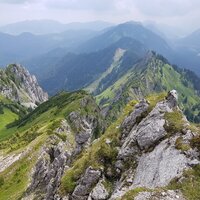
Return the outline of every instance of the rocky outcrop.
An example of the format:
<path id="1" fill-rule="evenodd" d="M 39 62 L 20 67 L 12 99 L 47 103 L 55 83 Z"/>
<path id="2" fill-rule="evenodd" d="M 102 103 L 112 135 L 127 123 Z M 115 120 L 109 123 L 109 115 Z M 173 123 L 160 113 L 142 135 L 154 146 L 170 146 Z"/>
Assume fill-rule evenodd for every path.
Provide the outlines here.
<path id="1" fill-rule="evenodd" d="M 80 182 L 75 189 L 71 197 L 72 200 L 87 200 L 89 195 L 93 188 L 98 182 L 101 176 L 101 171 L 93 169 L 92 167 L 89 167 L 86 171 L 84 175 L 80 180 Z M 93 192 L 95 192 L 94 190 Z M 93 195 L 95 195 L 94 193 Z"/>
<path id="2" fill-rule="evenodd" d="M 153 110 L 137 124 L 134 117 L 139 105 L 143 105 L 142 110 L 146 110 L 147 105 L 141 102 L 136 106 L 134 111 L 126 118 L 122 124 L 122 133 L 126 133 L 124 135 L 123 142 L 118 154 L 118 159 L 115 165 L 121 177 L 117 183 L 114 193 L 112 195 L 111 199 L 114 199 L 122 197 L 124 193 L 132 189 L 140 187 L 154 189 L 154 188 L 167 186 L 175 177 L 181 177 L 184 170 L 188 169 L 192 166 L 200 163 L 198 158 L 199 154 L 194 150 L 188 150 L 186 154 L 176 148 L 176 139 L 184 134 L 178 132 L 169 137 L 164 125 L 166 123 L 165 117 L 165 113 L 172 112 L 179 109 L 177 105 L 178 96 L 175 90 L 169 92 L 165 100 L 161 102 L 158 102 Z M 189 143 L 190 139 L 195 135 L 189 131 L 182 137 L 185 138 L 185 143 Z M 183 118 L 186 124 L 188 123 L 184 117 Z M 162 199 L 171 199 L 167 197 Z M 125 130 L 130 130 L 129 133 Z M 127 163 L 129 164 L 127 169 Z M 128 123 L 128 125 L 123 125 Z"/>
<path id="3" fill-rule="evenodd" d="M 152 152 L 143 154 L 139 160 L 138 164 L 133 181 L 133 186 L 136 187 L 142 187 L 151 188 L 162 187 L 167 186 L 172 179 L 176 177 L 180 177 L 185 169 L 189 168 L 192 164 L 193 162 L 197 161 L 197 165 L 198 164 L 197 157 L 196 159 L 188 157 L 187 157 L 178 150 L 175 147 L 175 142 L 177 138 L 178 137 L 172 137 L 174 138 L 166 139 L 163 141 L 158 145 L 155 148 Z"/>
<path id="4" fill-rule="evenodd" d="M 64 170 L 67 166 L 67 162 L 70 157 L 70 152 L 69 148 L 66 143 L 63 142 L 58 140 L 60 139 L 55 136 L 51 136 L 48 140 L 46 144 L 41 150 L 40 155 L 33 171 L 32 178 L 32 180 L 26 192 L 24 199 L 37 199 L 54 200 L 56 197 L 57 190 L 60 184 L 60 183 Z M 33 198 L 30 197 L 32 196 Z"/>
<path id="5" fill-rule="evenodd" d="M 144 118 L 145 115 L 149 107 L 149 102 L 147 102 L 144 98 L 143 100 L 139 102 L 139 103 L 135 105 L 134 111 L 125 119 L 121 126 L 122 132 L 122 139 L 127 137 L 127 136 L 130 132 L 133 127 L 136 123 L 139 123 L 140 119 Z"/>
<path id="6" fill-rule="evenodd" d="M 13 153 L 6 155 L 4 155 L 1 151 L 0 154 L 0 173 L 2 172 L 9 167 L 14 163 L 22 158 L 28 154 L 28 152 L 29 152 L 33 149 L 27 148 L 22 151 L 23 152 L 17 153 Z"/>
<path id="7" fill-rule="evenodd" d="M 83 149 L 84 148 L 88 147 L 92 140 L 93 135 L 94 137 L 95 132 L 99 131 L 98 129 L 102 130 L 103 132 L 103 125 L 101 119 L 97 119 L 94 115 L 82 115 L 78 112 L 73 112 L 69 114 L 69 119 L 71 123 L 73 128 L 74 128 L 75 134 L 76 147 L 74 150 L 73 155 L 75 156 L 79 154 Z"/>
<path id="8" fill-rule="evenodd" d="M 97 185 L 93 188 L 92 192 L 90 193 L 89 200 L 104 200 L 108 199 L 109 195 L 109 193 L 105 187 L 103 183 L 104 180 L 103 179 L 99 181 Z"/>
<path id="9" fill-rule="evenodd" d="M 103 125 L 101 119 L 98 119 L 96 115 L 91 113 L 81 113 L 77 111 L 74 111 L 69 114 L 67 118 L 68 120 L 64 119 L 60 121 L 60 125 L 51 132 L 55 134 L 51 135 L 43 146 L 41 150 L 40 155 L 34 168 L 30 184 L 26 192 L 24 199 L 37 199 L 52 200 L 56 199 L 60 200 L 61 198 L 58 193 L 58 189 L 60 185 L 62 176 L 65 170 L 67 170 L 78 154 L 80 154 L 82 150 L 90 145 L 92 141 L 92 137 L 94 137 L 95 131 L 103 130 Z M 86 171 L 84 176 L 79 180 L 78 184 L 70 198 L 75 199 L 85 199 L 89 195 L 93 188 L 99 180 L 101 175 L 101 171 L 93 169 L 90 166 Z M 81 106 L 85 106 L 89 102 L 85 99 L 80 101 Z"/>
<path id="10" fill-rule="evenodd" d="M 20 65 L 14 64 L 13 65 L 9 65 L 5 70 L 1 70 L 0 73 L 1 80 L 0 83 L 0 94 L 1 94 L 10 99 L 14 101 L 19 102 L 25 106 L 28 107 L 36 107 L 38 103 L 39 104 L 47 100 L 48 99 L 48 95 L 42 89 L 39 85 L 35 76 L 30 74 L 25 68 Z"/>
<path id="11" fill-rule="evenodd" d="M 174 100 L 176 101 L 176 97 L 174 97 L 173 99 L 172 97 L 172 102 L 167 100 L 162 102 L 159 102 L 151 112 L 145 117 L 144 116 L 145 112 L 147 112 L 148 107 L 148 103 L 143 100 L 138 104 L 135 106 L 135 110 L 126 118 L 122 124 L 122 137 L 126 136 L 122 145 L 119 152 L 118 157 L 120 159 L 126 160 L 134 155 L 136 156 L 142 150 L 146 150 L 152 146 L 156 145 L 158 141 L 167 135 L 167 133 L 164 128 L 165 121 L 164 116 L 165 112 L 172 112 L 171 105 L 172 105 Z M 137 119 L 139 118 L 143 118 L 142 119 L 138 125 L 137 123 Z"/>

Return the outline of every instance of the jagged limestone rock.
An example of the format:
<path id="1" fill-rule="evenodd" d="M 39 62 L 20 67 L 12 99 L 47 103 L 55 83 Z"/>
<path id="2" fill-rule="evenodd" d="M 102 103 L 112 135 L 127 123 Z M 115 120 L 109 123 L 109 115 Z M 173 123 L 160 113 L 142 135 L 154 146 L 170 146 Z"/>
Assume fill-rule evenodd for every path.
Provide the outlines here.
<path id="1" fill-rule="evenodd" d="M 140 158 L 136 171 L 133 182 L 133 186 L 136 187 L 142 187 L 151 188 L 162 187 L 167 186 L 172 179 L 176 177 L 180 177 L 185 169 L 189 168 L 190 164 L 190 163 L 194 163 L 192 162 L 198 159 L 196 158 L 192 159 L 188 157 L 187 157 L 178 150 L 175 147 L 175 142 L 177 138 L 178 137 L 171 137 L 173 138 L 163 140 L 160 144 L 158 144 L 152 152 L 148 153 L 144 153 Z"/>
<path id="2" fill-rule="evenodd" d="M 165 101 L 161 102 L 158 103 L 155 107 L 149 114 L 138 126 L 135 135 L 136 135 L 136 139 L 138 144 L 141 149 L 146 149 L 146 150 L 150 147 L 155 145 L 160 139 L 164 138 L 167 134 L 167 133 L 164 128 L 165 120 L 163 115 L 167 112 L 172 112 L 175 107 L 176 109 L 178 98 L 177 91 L 173 90 L 168 93 L 168 95 Z"/>
<path id="3" fill-rule="evenodd" d="M 25 106 L 28 107 L 36 107 L 38 103 L 39 104 L 47 100 L 48 100 L 48 94 L 44 92 L 40 86 L 39 85 L 35 76 L 30 74 L 25 68 L 20 65 L 14 64 L 13 65 L 9 65 L 5 70 L 1 70 L 0 73 L 1 80 L 0 85 L 0 94 L 14 101 L 19 102 Z"/>
<path id="4" fill-rule="evenodd" d="M 115 165 L 115 167 L 120 170 L 118 171 L 122 178 L 117 183 L 111 198 L 112 199 L 120 198 L 123 194 L 132 189 L 139 187 L 153 188 L 167 186 L 171 180 L 182 175 L 183 171 L 190 168 L 190 166 L 196 165 L 200 163 L 198 158 L 199 154 L 196 150 L 192 150 L 190 149 L 184 153 L 180 150 L 176 149 L 176 140 L 182 133 L 177 133 L 167 138 L 167 133 L 164 127 L 166 122 L 164 117 L 165 113 L 180 109 L 177 106 L 178 95 L 174 90 L 169 92 L 165 100 L 161 102 L 158 102 L 151 112 L 141 120 L 140 124 L 135 124 L 130 122 L 132 129 L 124 140 L 118 154 L 118 159 Z M 185 131 L 185 135 L 183 135 L 183 141 L 187 144 L 194 135 L 193 135 L 191 131 Z M 133 176 L 129 176 L 131 172 Z"/>
<path id="5" fill-rule="evenodd" d="M 109 195 L 109 193 L 105 187 L 102 182 L 104 181 L 102 180 L 101 179 L 93 189 L 91 193 L 90 194 L 89 198 L 87 199 L 92 200 L 104 200 L 108 199 Z"/>
<path id="6" fill-rule="evenodd" d="M 33 195 L 37 199 L 54 200 L 54 196 L 56 195 L 58 187 L 59 187 L 62 176 L 67 164 L 67 160 L 70 159 L 70 150 L 66 151 L 66 145 L 63 141 L 59 141 L 59 143 L 57 143 L 58 139 L 56 136 L 51 136 L 48 140 L 46 144 L 41 150 L 40 157 L 39 157 L 32 174 L 32 180 L 26 192 L 25 198 L 30 197 L 28 196 Z"/>
<path id="7" fill-rule="evenodd" d="M 121 158 L 130 156 L 138 152 L 138 148 L 142 149 L 140 150 L 147 149 L 156 144 L 161 138 L 165 137 L 167 133 L 164 128 L 165 120 L 163 115 L 167 112 L 171 112 L 173 111 L 171 107 L 173 104 L 174 106 L 174 100 L 178 101 L 176 100 L 178 99 L 170 97 L 170 99 L 162 102 L 159 102 L 155 107 L 148 115 L 149 116 L 144 117 L 139 124 L 134 127 L 137 116 L 135 113 L 139 113 L 139 115 L 139 116 L 147 110 L 148 108 L 147 104 L 141 103 L 140 102 L 139 112 L 137 111 L 137 105 L 136 107 L 136 111 L 133 111 L 129 117 L 124 120 L 122 128 L 123 127 L 125 123 L 126 125 L 132 127 L 132 128 L 125 140 L 119 152 L 119 153 L 118 157 Z M 136 116 L 132 118 L 133 122 L 130 120 L 132 116 Z M 128 125 L 128 120 L 130 125 Z M 171 94 L 170 92 L 170 96 L 172 96 Z"/>
<path id="8" fill-rule="evenodd" d="M 162 138 L 167 135 L 167 133 L 164 128 L 165 121 L 164 117 L 164 113 L 167 112 L 172 112 L 172 111 L 168 106 L 167 102 L 161 102 L 156 105 L 156 106 L 149 114 L 146 118 L 144 118 L 138 126 L 136 130 L 133 130 L 132 134 L 134 134 L 136 138 L 136 140 L 139 146 L 142 150 L 145 149 L 147 149 L 152 146 L 158 141 Z"/>
<path id="9" fill-rule="evenodd" d="M 178 94 L 176 90 L 173 90 L 169 91 L 167 96 L 166 99 L 170 107 L 173 108 L 177 106 L 178 102 Z"/>
<path id="10" fill-rule="evenodd" d="M 71 199 L 74 200 L 87 200 L 89 195 L 93 188 L 98 182 L 101 176 L 101 172 L 100 170 L 96 170 L 91 167 L 90 167 L 88 168 L 87 168 L 85 173 L 83 177 L 81 178 L 79 183 L 76 187 L 72 195 Z"/>
<path id="11" fill-rule="evenodd" d="M 27 153 L 33 149 L 29 148 L 26 148 L 26 149 L 19 153 L 15 154 L 12 153 L 7 155 L 3 155 L 3 154 L 1 151 L 0 158 L 0 173 L 2 172 L 9 167 L 14 163 L 22 158 L 26 155 L 27 155 Z"/>
<path id="12" fill-rule="evenodd" d="M 136 143 L 136 140 L 133 138 L 129 140 L 126 140 L 127 137 L 130 132 L 137 124 L 146 114 L 147 111 L 149 107 L 149 103 L 144 99 L 139 102 L 139 103 L 135 105 L 135 108 L 133 112 L 127 117 L 125 119 L 120 127 L 122 131 L 122 136 L 121 140 L 122 146 L 118 154 L 118 160 L 115 165 L 117 169 L 117 172 L 119 169 L 119 174 L 123 167 L 123 162 L 128 160 L 133 154 L 137 155 L 139 150 L 139 149 Z M 131 134 L 130 137 L 132 137 Z"/>
<path id="13" fill-rule="evenodd" d="M 70 124 L 68 124 L 66 119 L 64 119 L 61 121 L 61 125 L 53 132 L 59 133 L 57 134 L 62 133 L 71 133 L 71 129 L 69 125 Z"/>
<path id="14" fill-rule="evenodd" d="M 60 197 L 57 193 L 61 180 L 64 170 L 66 170 L 70 164 L 80 152 L 90 144 L 96 127 L 100 125 L 100 120 L 95 116 L 91 114 L 82 115 L 78 112 L 71 112 L 69 115 L 70 124 L 68 124 L 68 121 L 64 119 L 60 121 L 60 126 L 53 131 L 56 135 L 51 135 L 43 146 L 40 156 L 37 162 L 32 176 L 32 180 L 30 185 L 26 193 L 26 197 L 35 194 L 35 198 L 49 200 L 59 199 Z M 62 135 L 65 135 L 66 140 L 63 142 Z M 87 177 L 91 175 L 92 171 L 88 170 L 89 175 Z M 72 132 L 75 131 L 75 133 Z"/>
<path id="15" fill-rule="evenodd" d="M 85 148 L 90 144 L 94 133 L 96 129 L 100 127 L 101 130 L 103 126 L 102 124 L 101 126 L 101 120 L 97 119 L 95 116 L 91 115 L 87 115 L 82 116 L 79 112 L 71 112 L 69 115 L 69 119 L 73 126 L 75 130 L 75 135 L 76 147 L 73 154 L 76 156 L 77 155 Z"/>
<path id="16" fill-rule="evenodd" d="M 133 127 L 137 122 L 137 119 L 138 121 L 140 117 L 141 119 L 143 114 L 144 116 L 145 112 L 147 112 L 149 105 L 149 103 L 144 99 L 139 102 L 139 103 L 135 105 L 134 111 L 127 117 L 126 118 L 122 124 L 121 126 L 122 132 L 122 138 L 126 137 Z"/>

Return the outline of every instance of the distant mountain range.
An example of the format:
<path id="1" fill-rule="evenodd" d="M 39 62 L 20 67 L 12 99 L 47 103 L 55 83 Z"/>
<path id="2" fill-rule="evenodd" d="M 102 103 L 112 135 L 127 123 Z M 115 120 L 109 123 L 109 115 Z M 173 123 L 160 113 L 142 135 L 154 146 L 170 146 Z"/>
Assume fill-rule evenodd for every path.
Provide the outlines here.
<path id="1" fill-rule="evenodd" d="M 0 42 L 1 46 L 0 51 L 0 63 L 1 65 L 5 65 L 11 63 L 20 63 L 24 60 L 30 59 L 35 57 L 36 56 L 42 55 L 47 53 L 52 50 L 55 52 L 55 49 L 61 48 L 65 48 L 64 51 L 69 52 L 67 51 L 72 51 L 79 45 L 89 39 L 95 36 L 98 32 L 93 31 L 89 30 L 70 30 L 60 33 L 51 34 L 45 35 L 34 35 L 28 32 L 15 36 L 3 33 L 0 33 Z"/>
<path id="2" fill-rule="evenodd" d="M 172 61 L 177 64 L 183 67 L 188 68 L 195 71 L 199 76 L 200 74 L 200 29 L 183 38 L 176 41 L 175 44 L 176 55 L 174 59 Z"/>
<path id="3" fill-rule="evenodd" d="M 10 24 L 0 27 L 0 32 L 6 33 L 8 34 L 17 35 L 21 34 L 25 32 L 29 32 L 33 34 L 39 35 L 44 34 L 58 33 L 63 32 L 69 30 L 79 30 L 86 29 L 95 31 L 99 31 L 111 26 L 113 26 L 113 24 L 108 22 L 100 21 L 95 21 L 82 23 L 78 22 L 70 23 L 66 24 L 58 22 L 59 21 L 49 20 L 26 20 L 28 21 L 24 21 Z"/>
<path id="4" fill-rule="evenodd" d="M 117 42 L 119 40 L 124 37 L 129 37 L 133 39 L 137 40 L 148 48 L 148 49 L 157 51 L 163 54 L 168 54 L 171 50 L 169 46 L 165 40 L 155 33 L 144 27 L 141 23 L 135 22 L 130 21 L 130 22 L 123 23 L 109 29 L 109 30 L 102 34 L 91 39 L 84 44 L 80 46 L 80 51 L 85 52 L 91 52 L 99 50 L 104 48 L 107 47 L 113 43 Z"/>
<path id="5" fill-rule="evenodd" d="M 90 93 L 96 96 L 97 101 L 104 109 L 105 115 L 112 119 L 118 116 L 118 115 L 126 104 L 132 99 L 140 99 L 152 93 L 157 92 L 168 91 L 173 89 L 177 90 L 180 96 L 179 98 L 181 107 L 191 121 L 199 122 L 200 118 L 198 118 L 198 109 L 200 94 L 200 89 L 199 85 L 200 79 L 192 71 L 180 68 L 170 64 L 168 60 L 159 54 L 149 50 L 148 47 L 137 40 L 129 37 L 123 37 L 107 47 L 100 50 L 88 53 L 83 53 L 79 54 L 69 53 L 60 58 L 55 56 L 49 64 L 48 61 L 53 54 L 48 57 L 44 57 L 40 60 L 41 66 L 39 63 L 40 68 L 36 68 L 29 63 L 26 64 L 36 73 L 40 83 L 51 95 L 56 93 L 61 90 L 72 91 L 85 88 Z M 161 48 L 163 43 L 161 42 Z"/>
<path id="6" fill-rule="evenodd" d="M 72 51 L 75 53 L 67 53 L 66 47 L 65 49 L 59 49 L 49 52 L 48 53 L 32 59 L 26 60 L 22 63 L 29 68 L 31 72 L 37 75 L 40 82 L 49 92 L 56 91 L 51 87 L 57 87 L 57 90 L 62 89 L 73 90 L 87 85 L 89 80 L 90 82 L 96 77 L 98 77 L 98 73 L 97 64 L 102 72 L 109 67 L 112 62 L 113 57 L 115 51 L 119 48 L 123 47 L 124 49 L 132 51 L 134 48 L 134 52 L 138 54 L 145 49 L 148 50 L 154 50 L 160 52 L 167 57 L 170 57 L 172 50 L 166 42 L 162 38 L 140 24 L 132 22 L 128 22 L 108 29 L 81 44 Z M 81 81 L 84 77 L 83 74 L 87 74 L 85 78 L 88 81 L 83 83 Z M 92 80 L 90 76 L 88 76 L 93 70 L 95 73 Z M 80 68 L 82 73 L 80 75 L 81 80 L 76 79 L 79 77 Z M 54 80 L 59 80 L 59 83 L 55 84 Z M 81 82 L 78 86 L 77 83 L 79 81 Z M 112 48 L 112 55 L 110 53 Z M 73 77 L 75 82 L 72 81 Z M 51 82 L 53 84 L 50 86 Z"/>
<path id="7" fill-rule="evenodd" d="M 168 43 L 164 38 L 165 37 L 151 26 L 151 30 L 147 26 L 137 22 L 130 21 L 119 25 L 109 27 L 109 24 L 100 26 L 103 22 L 85 23 L 76 23 L 68 26 L 69 30 L 64 32 L 42 35 L 36 35 L 29 33 L 25 33 L 15 36 L 3 33 L 0 34 L 0 42 L 1 46 L 0 51 L 0 62 L 1 66 L 11 63 L 22 63 L 33 73 L 38 77 L 39 81 L 51 94 L 61 89 L 72 90 L 85 87 L 97 77 L 102 72 L 110 66 L 115 52 L 124 43 L 121 41 L 126 41 L 126 51 L 135 46 L 130 47 L 133 42 L 139 44 L 139 48 L 136 44 L 135 48 L 141 49 L 152 50 L 162 55 L 168 59 L 170 63 L 176 64 L 194 71 L 199 75 L 200 75 L 199 63 L 200 59 L 199 53 L 200 47 L 199 41 L 200 31 L 197 31 L 186 37 L 178 40 L 172 43 Z M 79 70 L 83 75 L 79 83 L 76 79 L 79 75 Z M 111 54 L 111 49 L 115 46 L 115 48 Z M 94 69 L 94 73 L 91 80 L 91 75 Z M 55 81 L 60 77 L 59 82 Z M 92 26 L 97 26 L 100 28 L 95 28 Z M 89 31 L 87 28 L 94 29 Z M 106 28 L 103 30 L 99 30 L 102 28 Z M 97 70 L 101 68 L 101 72 Z M 79 30 L 76 29 L 79 25 Z M 99 60 L 103 63 L 98 63 Z M 128 44 L 130 41 L 130 46 Z M 76 80 L 75 82 L 71 80 Z"/>

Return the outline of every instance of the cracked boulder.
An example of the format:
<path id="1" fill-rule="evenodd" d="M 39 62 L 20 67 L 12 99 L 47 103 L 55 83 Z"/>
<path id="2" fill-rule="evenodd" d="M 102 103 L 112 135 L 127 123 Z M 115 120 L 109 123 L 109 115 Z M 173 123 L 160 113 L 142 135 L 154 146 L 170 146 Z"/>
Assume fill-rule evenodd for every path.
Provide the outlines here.
<path id="1" fill-rule="evenodd" d="M 79 183 L 74 190 L 72 195 L 71 198 L 73 200 L 87 200 L 90 193 L 93 189 L 94 187 L 98 182 L 101 176 L 101 172 L 100 170 L 96 170 L 91 167 L 88 167 L 86 170 L 85 174 L 83 176 L 79 181 Z"/>

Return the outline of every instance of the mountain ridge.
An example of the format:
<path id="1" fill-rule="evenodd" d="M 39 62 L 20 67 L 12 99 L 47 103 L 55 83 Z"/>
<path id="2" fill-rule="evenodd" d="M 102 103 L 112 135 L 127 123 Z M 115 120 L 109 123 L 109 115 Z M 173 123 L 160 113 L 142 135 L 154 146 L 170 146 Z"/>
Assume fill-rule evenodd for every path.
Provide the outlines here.
<path id="1" fill-rule="evenodd" d="M 73 30 L 90 29 L 95 31 L 99 31 L 104 29 L 113 25 L 112 23 L 102 21 L 86 22 L 85 23 L 77 22 L 67 23 L 67 24 L 59 22 L 55 20 L 27 20 L 25 21 L 24 21 L 13 23 L 6 25 L 0 27 L 0 31 L 6 33 L 14 35 L 16 35 L 20 34 L 24 32 L 29 32 L 33 34 L 39 35 L 44 34 L 56 33 L 63 32 L 69 30 Z"/>
<path id="2" fill-rule="evenodd" d="M 104 108 L 105 114 L 111 109 L 111 118 L 116 117 L 118 112 L 120 113 L 120 107 L 126 104 L 131 99 L 135 99 L 137 100 L 145 97 L 152 93 L 172 90 L 173 88 L 177 90 L 181 96 L 180 97 L 181 108 L 185 111 L 189 112 L 188 118 L 193 121 L 195 116 L 192 116 L 192 113 L 187 109 L 193 107 L 195 108 L 199 103 L 199 88 L 197 83 L 199 78 L 191 72 L 187 70 L 184 70 L 175 66 L 171 66 L 167 60 L 163 57 L 158 54 L 150 51 L 143 60 L 135 65 L 126 73 L 115 82 L 107 87 L 103 91 L 96 95 L 97 102 Z M 98 91 L 98 88 L 95 90 Z M 113 109 L 114 113 L 112 113 Z M 183 98 L 188 97 L 185 99 Z"/>

